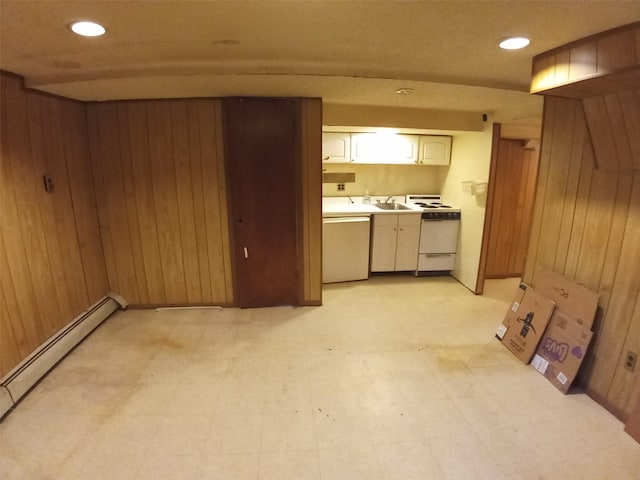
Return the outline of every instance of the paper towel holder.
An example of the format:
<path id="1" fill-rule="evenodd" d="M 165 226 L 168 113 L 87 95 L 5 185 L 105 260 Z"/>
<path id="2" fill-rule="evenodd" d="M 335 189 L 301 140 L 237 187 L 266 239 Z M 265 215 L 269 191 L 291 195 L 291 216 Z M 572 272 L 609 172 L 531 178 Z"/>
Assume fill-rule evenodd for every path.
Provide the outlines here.
<path id="1" fill-rule="evenodd" d="M 461 186 L 463 193 L 467 194 L 472 196 L 485 194 L 487 192 L 488 182 L 476 182 L 472 180 L 467 181 L 462 181 Z"/>

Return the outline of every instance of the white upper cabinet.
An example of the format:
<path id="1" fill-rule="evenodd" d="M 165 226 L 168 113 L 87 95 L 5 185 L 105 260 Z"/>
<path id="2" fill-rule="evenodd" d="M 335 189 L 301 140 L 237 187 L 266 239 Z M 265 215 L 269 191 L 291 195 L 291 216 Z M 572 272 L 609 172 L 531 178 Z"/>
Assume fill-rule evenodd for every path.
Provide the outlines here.
<path id="1" fill-rule="evenodd" d="M 450 161 L 452 140 L 452 136 L 431 135 L 394 134 L 375 132 L 356 133 L 340 132 L 322 132 L 322 163 L 394 164 L 399 165 L 449 165 Z"/>
<path id="2" fill-rule="evenodd" d="M 355 163 L 380 164 L 416 164 L 418 156 L 419 137 L 416 135 L 410 135 L 371 133 L 351 133 L 351 160 Z"/>
<path id="3" fill-rule="evenodd" d="M 350 133 L 334 132 L 324 132 L 322 135 L 322 159 L 323 163 L 349 163 L 351 160 L 351 137 Z"/>
<path id="4" fill-rule="evenodd" d="M 420 136 L 419 141 L 419 146 L 418 165 L 449 165 L 450 163 L 452 137 L 448 136 L 430 136 Z"/>

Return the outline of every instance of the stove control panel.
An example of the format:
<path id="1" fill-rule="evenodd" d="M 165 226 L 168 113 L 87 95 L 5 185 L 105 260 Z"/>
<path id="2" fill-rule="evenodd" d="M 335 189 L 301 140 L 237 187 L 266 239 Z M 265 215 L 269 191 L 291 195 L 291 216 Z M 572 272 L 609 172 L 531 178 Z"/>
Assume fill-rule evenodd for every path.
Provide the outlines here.
<path id="1" fill-rule="evenodd" d="M 421 216 L 422 220 L 460 220 L 461 216 L 460 212 L 450 211 L 449 212 L 445 211 L 430 211 L 426 212 L 423 212 Z"/>

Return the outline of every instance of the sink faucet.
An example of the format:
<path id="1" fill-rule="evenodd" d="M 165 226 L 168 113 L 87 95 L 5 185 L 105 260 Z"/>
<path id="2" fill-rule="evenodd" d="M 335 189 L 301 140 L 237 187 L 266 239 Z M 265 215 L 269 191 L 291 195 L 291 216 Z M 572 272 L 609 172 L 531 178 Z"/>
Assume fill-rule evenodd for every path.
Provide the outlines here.
<path id="1" fill-rule="evenodd" d="M 385 199 L 384 204 L 389 203 L 390 198 L 393 204 L 395 201 L 395 199 L 392 199 L 392 195 L 390 195 Z"/>

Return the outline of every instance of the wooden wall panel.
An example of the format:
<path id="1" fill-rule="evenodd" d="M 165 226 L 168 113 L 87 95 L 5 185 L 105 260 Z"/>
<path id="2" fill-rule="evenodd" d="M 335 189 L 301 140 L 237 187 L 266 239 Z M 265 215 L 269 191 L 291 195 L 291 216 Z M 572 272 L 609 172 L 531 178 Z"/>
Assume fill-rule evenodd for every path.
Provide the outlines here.
<path id="1" fill-rule="evenodd" d="M 302 103 L 302 129 L 303 135 L 302 144 L 303 148 L 302 159 L 302 181 L 303 217 L 302 221 L 303 235 L 303 268 L 304 274 L 302 299 L 304 304 L 311 305 L 317 305 L 322 304 L 322 174 L 321 155 L 317 155 L 321 150 L 322 112 L 322 99 L 305 99 Z"/>
<path id="2" fill-rule="evenodd" d="M 133 305 L 233 304 L 232 282 L 230 265 L 225 180 L 222 158 L 222 133 L 218 100 L 205 100 L 167 100 L 94 103 L 87 105 L 88 129 L 101 230 L 110 285 Z"/>
<path id="3" fill-rule="evenodd" d="M 227 193 L 224 157 L 224 145 L 221 131 L 223 123 L 221 102 L 217 101 L 198 104 L 198 119 L 200 127 L 200 140 L 206 233 L 209 247 L 207 257 L 211 274 L 211 292 L 223 292 L 227 302 L 234 302 L 233 280 L 231 262 L 231 252 L 228 222 Z M 218 159 L 216 163 L 206 160 L 210 158 Z"/>
<path id="4" fill-rule="evenodd" d="M 532 78 L 530 92 L 569 98 L 584 98 L 636 88 L 640 72 L 640 53 L 637 40 L 640 34 L 640 22 L 636 22 L 593 35 L 540 54 L 533 58 Z"/>
<path id="5" fill-rule="evenodd" d="M 117 108 L 118 137 L 120 140 L 120 146 L 119 153 L 121 162 L 122 186 L 126 204 L 127 222 L 131 239 L 130 245 L 131 249 L 132 265 L 139 297 L 142 303 L 148 303 L 149 298 L 147 276 L 139 273 L 144 271 L 144 252 L 142 246 L 140 229 L 135 227 L 138 222 L 138 210 L 136 201 L 135 176 L 134 163 L 132 160 L 131 148 L 127 148 L 131 145 L 131 129 L 127 109 Z"/>
<path id="6" fill-rule="evenodd" d="M 19 363 L 23 357 L 20 352 L 20 337 L 14 331 L 15 325 L 10 321 L 12 308 L 10 308 L 7 301 L 4 297 L 4 288 L 0 288 L 0 372 L 6 373 Z M 6 258 L 4 250 L 0 252 L 0 271 L 6 272 Z M 23 356 L 29 355 L 27 351 Z"/>
<path id="7" fill-rule="evenodd" d="M 0 170 L 0 282 L 2 304 L 0 311 L 0 341 L 1 355 L 0 376 L 5 374 L 53 334 L 109 291 L 99 233 L 93 189 L 90 180 L 84 111 L 82 104 L 23 89 L 19 77 L 0 73 L 1 100 L 0 105 L 1 145 Z M 44 191 L 42 175 L 52 176 L 55 188 L 50 194 Z"/>
<path id="8" fill-rule="evenodd" d="M 627 135 L 626 136 L 628 140 L 632 163 L 632 168 L 636 170 L 640 170 L 640 135 L 636 132 L 640 132 L 640 99 L 640 90 L 631 91 L 621 92 L 618 96 L 620 100 L 622 110 L 623 120 Z M 640 55 L 640 50 L 637 54 Z M 638 35 L 640 38 L 640 31 Z"/>
<path id="9" fill-rule="evenodd" d="M 640 90 L 632 90 L 624 92 L 589 98 L 582 100 L 595 153 L 596 163 L 599 168 L 611 170 L 629 170 L 640 169 L 640 136 L 638 132 L 640 128 Z"/>
<path id="10" fill-rule="evenodd" d="M 200 128 L 201 121 L 206 122 L 206 115 L 200 120 L 200 104 L 190 102 L 187 106 L 188 136 L 191 165 L 193 206 L 193 210 L 196 246 L 200 287 L 203 298 L 211 298 L 212 292 L 211 272 L 209 266 L 207 231 L 206 222 L 195 222 L 195 218 L 207 219 L 205 203 L 207 196 L 204 189 L 203 180 L 203 151 L 206 157 L 206 151 L 201 144 L 202 137 Z M 213 179 L 215 185 L 219 184 L 216 174 Z M 214 117 L 213 112 L 209 117 Z M 212 125 L 215 126 L 215 120 Z M 212 138 L 215 139 L 215 133 Z"/>
<path id="11" fill-rule="evenodd" d="M 42 134 L 35 143 L 34 156 L 30 150 L 30 125 L 41 125 L 40 97 L 36 97 L 36 107 L 35 118 L 27 118 L 27 96 L 23 94 L 20 83 L 14 79 L 6 79 L 3 86 L 3 113 L 10 122 L 2 122 L 6 132 L 3 142 L 6 149 L 3 153 L 2 210 L 2 221 L 4 240 L 7 253 L 8 267 L 5 271 L 10 275 L 15 287 L 20 313 L 16 318 L 28 318 L 32 321 L 27 325 L 28 339 L 46 338 L 44 333 L 54 325 L 45 325 L 49 320 L 46 315 L 47 309 L 51 308 L 55 317 L 60 318 L 70 313 L 69 293 L 65 287 L 64 276 L 57 235 L 46 236 L 45 231 L 56 231 L 54 212 L 46 210 L 50 203 L 49 199 L 40 195 L 41 176 L 35 183 L 34 173 L 49 173 L 44 163 L 44 149 L 41 144 Z M 35 291 L 46 292 L 58 300 L 38 303 L 35 297 Z M 41 210 L 45 212 L 41 218 Z"/>
<path id="12" fill-rule="evenodd" d="M 155 302 L 159 303 L 166 298 L 161 264 L 159 261 L 160 255 L 157 224 L 154 212 L 155 208 L 153 191 L 154 187 L 150 177 L 151 165 L 147 124 L 147 112 L 146 105 L 141 102 L 128 103 L 123 109 L 122 117 L 128 118 L 129 133 L 128 144 L 130 150 L 133 175 L 133 196 L 135 200 L 135 215 L 133 205 L 127 206 L 130 212 L 130 221 L 133 226 L 134 230 L 138 230 L 139 236 L 132 235 L 134 252 L 142 252 L 142 266 L 136 265 L 137 278 L 146 281 L 146 292 L 142 287 L 142 280 L 138 287 L 140 294 L 138 301 L 142 304 Z M 109 258 L 113 258 L 113 253 L 108 254 L 105 244 L 105 255 Z M 99 198 L 106 196 L 107 192 L 96 193 Z M 104 161 L 99 157 L 93 159 Z M 90 120 L 93 115 L 88 115 Z"/>
<path id="13" fill-rule="evenodd" d="M 524 279 L 530 281 L 530 274 L 537 265 L 551 269 L 600 293 L 599 306 L 601 310 L 593 343 L 580 377 L 581 382 L 591 394 L 620 416 L 628 415 L 640 392 L 639 376 L 623 369 L 624 353 L 629 349 L 637 352 L 640 347 L 640 316 L 638 312 L 640 281 L 637 270 L 640 263 L 640 172 L 597 170 L 595 166 L 591 140 L 581 102 L 577 100 L 546 97 L 540 163 L 540 173 L 528 256 Z"/>
<path id="14" fill-rule="evenodd" d="M 578 268 L 583 236 L 587 223 L 588 200 L 591 192 L 592 176 L 594 161 L 593 154 L 589 137 L 585 134 L 582 147 L 582 156 L 580 164 L 575 166 L 579 171 L 579 180 L 576 192 L 576 198 L 573 216 L 571 219 L 570 237 L 564 267 L 565 276 L 575 278 Z"/>
<path id="15" fill-rule="evenodd" d="M 628 413 L 633 405 L 628 395 L 639 386 L 633 384 L 639 377 L 623 369 L 625 345 L 635 346 L 637 354 L 640 341 L 637 335 L 640 330 L 640 325 L 634 325 L 633 321 L 640 322 L 640 315 L 635 314 L 640 292 L 640 276 L 638 272 L 640 264 L 640 211 L 640 174 L 636 174 L 631 195 L 627 196 L 631 209 L 628 215 L 621 242 L 617 242 L 620 253 L 613 284 L 606 308 L 607 322 L 599 333 L 596 345 L 596 353 L 600 358 L 589 367 L 588 374 L 589 387 L 599 394 L 608 393 L 607 398 L 614 398 L 617 405 Z M 633 339 L 629 338 L 628 334 L 633 331 L 637 334 Z"/>
<path id="16" fill-rule="evenodd" d="M 555 128 L 553 135 L 553 142 L 550 146 L 550 153 L 553 157 L 567 159 L 561 162 L 550 162 L 546 188 L 546 196 L 555 200 L 551 203 L 545 202 L 542 220 L 544 227 L 544 232 L 540 239 L 538 258 L 538 264 L 552 270 L 557 262 L 557 248 L 566 248 L 565 243 L 567 239 L 562 237 L 561 233 L 563 228 L 563 214 L 566 208 L 565 193 L 571 177 L 570 165 L 571 151 L 574 142 L 573 135 L 577 114 L 576 107 L 570 103 L 563 106 L 556 111 Z"/>
<path id="17" fill-rule="evenodd" d="M 187 104 L 181 101 L 171 102 L 171 108 L 170 112 L 171 118 L 176 178 L 176 190 L 179 226 L 180 227 L 187 299 L 189 303 L 202 302 L 202 283 L 199 270 L 199 260 L 195 224 L 193 194 L 193 187 L 194 179 L 192 173 L 190 143 L 187 115 Z M 199 152 L 193 152 L 195 156 Z"/>
<path id="18" fill-rule="evenodd" d="M 131 247 L 128 234 L 128 222 L 125 204 L 120 143 L 117 119 L 117 111 L 114 104 L 105 104 L 103 111 L 103 115 L 99 117 L 88 115 L 89 136 L 94 182 L 98 204 L 102 241 L 105 248 L 105 254 L 109 283 L 112 290 L 121 294 L 131 302 L 130 298 L 138 298 L 138 293 Z M 119 256 L 113 253 L 120 252 Z M 107 196 L 106 192 L 112 193 Z"/>
<path id="19" fill-rule="evenodd" d="M 154 185 L 155 216 L 159 235 L 160 259 L 165 287 L 166 298 L 165 302 L 171 304 L 188 302 L 185 272 L 182 252 L 183 244 L 181 236 L 177 198 L 177 186 L 175 168 L 175 164 L 178 159 L 174 154 L 173 147 L 171 109 L 171 102 L 148 102 L 147 107 L 147 122 L 151 163 L 150 177 Z"/>
<path id="20" fill-rule="evenodd" d="M 543 110 L 543 129 L 541 138 L 540 157 L 538 171 L 538 179 L 536 187 L 536 193 L 532 217 L 532 224 L 529 241 L 528 252 L 522 279 L 526 283 L 531 284 L 535 267 L 535 263 L 537 260 L 538 246 L 543 232 L 541 228 L 546 196 L 550 162 L 541 160 L 551 157 L 551 147 L 553 143 L 553 133 L 556 123 L 556 113 L 559 106 L 554 102 L 545 102 Z"/>

